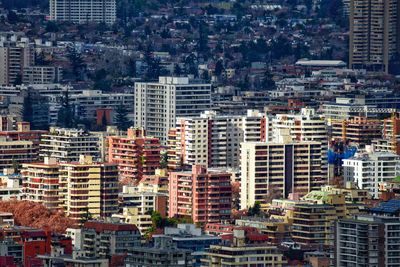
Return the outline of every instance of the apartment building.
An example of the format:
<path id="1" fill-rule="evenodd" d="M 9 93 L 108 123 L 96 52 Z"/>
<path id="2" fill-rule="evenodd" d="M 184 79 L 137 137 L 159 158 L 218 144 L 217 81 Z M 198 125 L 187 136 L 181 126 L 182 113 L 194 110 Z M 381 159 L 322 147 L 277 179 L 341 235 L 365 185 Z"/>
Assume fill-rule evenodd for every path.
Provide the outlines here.
<path id="1" fill-rule="evenodd" d="M 158 266 L 169 267 L 193 267 L 193 258 L 191 250 L 177 248 L 171 237 L 164 237 L 154 238 L 154 245 L 146 247 L 144 246 L 140 247 L 138 246 L 131 248 L 125 261 L 125 266 L 128 267 Z"/>
<path id="2" fill-rule="evenodd" d="M 349 50 L 349 64 L 350 68 L 365 68 L 374 71 L 382 71 L 387 73 L 389 70 L 389 64 L 399 50 L 398 37 L 399 28 L 398 24 L 399 4 L 397 0 L 385 0 L 381 1 L 373 0 L 350 0 L 350 17 Z"/>
<path id="3" fill-rule="evenodd" d="M 29 122 L 17 122 L 16 125 L 16 130 L 0 131 L 0 137 L 3 137 L 10 141 L 32 141 L 33 146 L 35 150 L 35 153 L 39 154 L 39 146 L 42 136 L 43 135 L 48 133 L 47 131 L 41 130 L 31 130 L 31 127 Z"/>
<path id="4" fill-rule="evenodd" d="M 49 133 L 42 135 L 42 139 L 40 145 L 40 150 L 39 154 L 41 158 L 48 157 L 55 158 L 60 161 L 69 161 L 67 162 L 79 161 L 80 155 L 86 155 L 91 156 L 96 159 L 101 159 L 102 154 L 99 147 L 99 137 L 83 130 L 79 129 L 67 129 L 63 128 L 51 127 Z"/>
<path id="5" fill-rule="evenodd" d="M 61 21 L 67 21 L 80 24 L 93 22 L 96 23 L 102 23 L 111 24 L 115 23 L 116 19 L 116 0 L 50 0 L 50 20 Z"/>
<path id="6" fill-rule="evenodd" d="M 192 117 L 199 116 L 201 112 L 209 109 L 211 102 L 211 85 L 197 82 L 184 77 L 159 77 L 159 82 L 149 83 L 135 83 L 135 116 L 134 125 L 137 127 L 144 127 L 148 134 L 160 139 L 161 144 L 166 145 L 167 141 L 168 131 L 176 126 L 176 119 L 180 117 Z"/>
<path id="7" fill-rule="evenodd" d="M 379 194 L 379 187 L 388 182 L 399 175 L 400 175 L 400 157 L 396 154 L 388 152 L 376 152 L 372 151 L 368 153 L 359 154 L 352 158 L 343 160 L 344 176 L 345 181 L 350 181 L 355 183 L 359 188 L 369 190 L 374 198 L 378 198 Z"/>
<path id="8" fill-rule="evenodd" d="M 25 67 L 23 70 L 22 80 L 23 84 L 31 85 L 32 84 L 52 84 L 61 82 L 62 78 L 62 70 L 60 67 L 46 66 L 28 66 L 30 67 Z"/>
<path id="9" fill-rule="evenodd" d="M 118 169 L 116 164 L 108 163 L 101 163 L 93 162 L 91 156 L 81 156 L 79 162 L 63 163 L 59 163 L 60 168 L 59 172 L 59 184 L 60 190 L 59 194 L 62 200 L 62 206 L 69 217 L 79 224 L 91 218 L 107 218 L 118 211 Z"/>
<path id="10" fill-rule="evenodd" d="M 334 266 L 381 266 L 394 267 L 400 265 L 399 253 L 400 249 L 399 235 L 400 229 L 400 218 L 369 215 L 357 215 L 352 218 L 337 220 L 334 226 L 335 232 L 334 236 L 335 240 L 334 255 Z"/>
<path id="11" fill-rule="evenodd" d="M 322 105 L 323 112 L 328 123 L 329 126 L 332 121 L 338 120 L 339 121 L 347 120 L 351 118 L 359 116 L 363 116 L 369 118 L 377 118 L 382 115 L 386 116 L 386 115 L 390 116 L 394 112 L 396 112 L 396 109 L 392 108 L 379 107 L 376 105 L 367 103 L 365 98 L 359 97 L 354 98 L 342 97 L 337 97 L 335 101 L 329 102 Z"/>
<path id="12" fill-rule="evenodd" d="M 234 230 L 234 235 L 232 244 L 228 245 L 211 245 L 209 249 L 207 249 L 201 261 L 201 267 L 205 267 L 224 266 L 228 267 L 233 266 L 271 266 L 280 267 L 285 266 L 287 262 L 284 260 L 283 255 L 278 251 L 277 247 L 267 243 L 262 244 L 246 244 L 245 230 Z"/>
<path id="13" fill-rule="evenodd" d="M 303 246 L 321 251 L 328 250 L 333 242 L 332 231 L 333 222 L 339 218 L 338 213 L 334 205 L 307 203 L 296 203 L 293 209 L 293 217 L 292 232 L 291 236 L 293 241 Z"/>
<path id="14" fill-rule="evenodd" d="M 16 129 L 17 116 L 13 115 L 0 115 L 0 131 L 11 131 Z"/>
<path id="15" fill-rule="evenodd" d="M 170 172 L 169 177 L 169 217 L 191 217 L 194 223 L 198 223 L 219 222 L 230 218 L 232 197 L 231 180 L 231 174 L 223 171 L 212 170 L 200 165 L 193 165 L 191 171 L 174 172 Z"/>
<path id="16" fill-rule="evenodd" d="M 326 184 L 327 180 L 322 174 L 321 143 L 314 141 L 304 141 L 300 142 L 292 140 L 288 129 L 282 129 L 275 133 L 275 137 L 273 141 L 268 143 L 252 142 L 242 143 L 241 160 L 241 208 L 244 209 L 254 205 L 256 201 L 266 204 L 266 199 L 270 193 L 274 192 L 282 197 L 287 198 L 290 193 L 297 193 L 301 196 L 313 190 L 319 189 L 322 185 Z"/>
<path id="17" fill-rule="evenodd" d="M 167 217 L 167 210 L 168 194 L 154 192 L 151 190 L 145 190 L 151 188 L 146 188 L 130 186 L 123 186 L 122 193 L 119 194 L 119 205 L 121 212 L 117 214 L 113 214 L 111 218 L 117 218 L 121 222 L 133 224 L 137 227 L 142 234 L 146 233 L 149 228 L 153 226 L 151 215 L 152 211 L 158 211 L 162 217 Z"/>
<path id="18" fill-rule="evenodd" d="M 2 38 L 0 41 L 0 85 L 9 85 L 19 80 L 22 81 L 23 73 L 24 68 L 34 65 L 34 49 L 32 45 L 27 38 L 22 38 L 18 41 L 15 37 L 11 40 L 6 40 Z"/>
<path id="19" fill-rule="evenodd" d="M 129 128 L 126 137 L 112 136 L 108 138 L 108 158 L 109 162 L 114 163 L 118 165 L 119 173 L 121 179 L 132 182 L 137 183 L 146 175 L 151 175 L 155 174 L 155 170 L 160 167 L 160 160 L 161 158 L 160 153 L 161 147 L 158 138 L 145 135 L 145 131 L 141 128 Z"/>
<path id="20" fill-rule="evenodd" d="M 21 173 L 23 177 L 23 185 L 24 199 L 34 202 L 40 203 L 49 209 L 59 209 L 62 204 L 62 200 L 60 196 L 59 169 L 60 167 L 57 163 L 55 159 L 46 157 L 43 163 L 37 163 L 23 164 L 22 168 Z"/>
<path id="21" fill-rule="evenodd" d="M 372 144 L 375 151 L 388 152 L 397 153 L 395 154 L 400 155 L 400 119 L 398 113 L 393 113 L 391 117 L 383 120 L 383 127 L 382 138 L 377 138 L 372 140 Z"/>
<path id="22" fill-rule="evenodd" d="M 326 122 L 324 117 L 316 114 L 315 109 L 309 108 L 302 108 L 299 114 L 277 114 L 272 120 L 272 126 L 271 126 L 273 130 L 285 129 L 289 129 L 289 132 L 292 139 L 300 142 L 305 141 L 309 141 L 320 142 L 321 144 L 322 175 L 326 177 L 328 172 L 327 169 L 327 158 L 328 142 L 327 127 Z"/>
<path id="23" fill-rule="evenodd" d="M 219 115 L 214 111 L 206 111 L 197 117 L 187 118 L 178 118 L 174 135 L 170 132 L 168 142 L 169 144 L 170 166 L 189 165 L 200 164 L 215 168 L 234 168 L 239 166 L 240 156 L 240 144 L 243 142 L 258 142 L 265 141 L 270 139 L 270 134 L 269 119 L 266 115 L 255 110 L 248 110 L 246 115 L 242 116 L 225 116 Z"/>
<path id="24" fill-rule="evenodd" d="M 97 118 L 97 111 L 104 109 L 110 109 L 114 112 L 118 106 L 123 105 L 126 109 L 128 113 L 128 118 L 133 120 L 134 106 L 134 95 L 131 93 L 105 93 L 99 90 L 84 90 L 76 94 L 71 94 L 70 98 L 76 107 L 76 116 L 86 119 L 93 120 Z M 114 119 L 115 113 L 112 112 L 111 121 L 115 120 Z"/>
<path id="25" fill-rule="evenodd" d="M 140 233 L 136 227 L 132 224 L 114 223 L 102 221 L 89 221 L 84 223 L 80 229 L 67 231 L 69 232 L 73 240 L 74 247 L 79 248 L 85 257 L 101 259 L 107 258 L 108 259 L 115 255 L 124 255 L 132 248 L 140 245 Z"/>
<path id="26" fill-rule="evenodd" d="M 0 169 L 11 168 L 17 168 L 25 163 L 29 163 L 37 161 L 38 159 L 37 149 L 35 147 L 32 141 L 12 141 L 3 136 L 4 137 L 0 137 Z"/>
<path id="27" fill-rule="evenodd" d="M 382 123 L 380 120 L 365 118 L 367 117 L 357 117 L 359 116 L 346 120 L 336 120 L 332 121 L 331 126 L 332 130 L 331 134 L 331 138 L 344 141 L 348 141 L 356 144 L 360 147 L 364 147 L 371 144 L 373 139 L 382 138 Z"/>

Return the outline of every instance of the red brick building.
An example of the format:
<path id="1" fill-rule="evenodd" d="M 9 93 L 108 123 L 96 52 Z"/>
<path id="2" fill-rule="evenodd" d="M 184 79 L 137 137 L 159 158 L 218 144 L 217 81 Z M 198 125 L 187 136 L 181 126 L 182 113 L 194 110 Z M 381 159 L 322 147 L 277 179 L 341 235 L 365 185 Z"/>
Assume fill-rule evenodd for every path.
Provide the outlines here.
<path id="1" fill-rule="evenodd" d="M 230 218 L 231 212 L 232 193 L 231 184 L 231 174 L 226 172 L 209 170 L 205 167 L 200 165 L 193 165 L 191 171 L 173 172 L 169 174 L 170 183 L 169 184 L 169 217 L 191 217 L 194 223 L 200 223 L 219 222 Z"/>
<path id="2" fill-rule="evenodd" d="M 129 128 L 126 137 L 115 136 L 109 137 L 109 162 L 118 164 L 119 174 L 122 179 L 127 179 L 135 183 L 141 180 L 146 175 L 153 175 L 156 169 L 160 167 L 160 154 L 161 146 L 158 138 L 150 137 L 145 136 L 145 132 L 143 129 Z"/>

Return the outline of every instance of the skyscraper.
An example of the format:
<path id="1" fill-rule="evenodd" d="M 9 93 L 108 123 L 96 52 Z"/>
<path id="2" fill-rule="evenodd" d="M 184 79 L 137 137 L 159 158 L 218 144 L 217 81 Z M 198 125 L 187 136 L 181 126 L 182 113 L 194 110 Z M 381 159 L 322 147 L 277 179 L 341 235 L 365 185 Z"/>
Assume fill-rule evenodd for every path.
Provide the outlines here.
<path id="1" fill-rule="evenodd" d="M 398 31 L 399 28 L 397 20 L 398 10 L 398 0 L 350 0 L 350 11 L 349 66 L 355 68 L 366 68 L 371 70 L 389 72 L 389 63 L 394 57 L 399 48 L 398 43 L 399 36 Z"/>

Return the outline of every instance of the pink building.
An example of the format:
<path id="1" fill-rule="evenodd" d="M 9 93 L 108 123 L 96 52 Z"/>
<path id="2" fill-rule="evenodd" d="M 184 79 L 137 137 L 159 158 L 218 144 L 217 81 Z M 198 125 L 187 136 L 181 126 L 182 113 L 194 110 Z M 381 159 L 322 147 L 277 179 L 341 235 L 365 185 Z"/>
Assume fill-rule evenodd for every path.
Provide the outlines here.
<path id="1" fill-rule="evenodd" d="M 192 218 L 194 223 L 202 223 L 219 222 L 230 218 L 231 212 L 232 193 L 231 186 L 231 174 L 223 171 L 209 170 L 205 167 L 200 165 L 192 165 L 192 171 L 172 172 L 169 175 L 169 217 L 184 217 L 188 216 Z"/>
<path id="2" fill-rule="evenodd" d="M 145 175 L 154 175 L 156 169 L 160 167 L 160 161 L 161 157 L 160 154 L 161 146 L 158 138 L 145 136 L 145 132 L 143 129 L 129 128 L 127 132 L 127 137 L 114 136 L 108 137 L 109 147 L 109 162 L 118 163 L 119 175 L 121 179 L 126 179 L 131 182 L 138 183 Z"/>

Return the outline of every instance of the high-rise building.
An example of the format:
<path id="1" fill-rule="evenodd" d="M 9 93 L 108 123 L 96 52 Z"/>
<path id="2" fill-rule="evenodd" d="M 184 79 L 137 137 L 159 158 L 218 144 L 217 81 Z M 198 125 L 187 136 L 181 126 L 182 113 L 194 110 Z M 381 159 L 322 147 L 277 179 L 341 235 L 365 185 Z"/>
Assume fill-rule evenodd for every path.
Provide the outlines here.
<path id="1" fill-rule="evenodd" d="M 158 82 L 141 83 L 141 82 L 135 83 L 135 121 L 134 125 L 137 127 L 144 127 L 147 133 L 152 136 L 159 138 L 161 143 L 166 146 L 168 131 L 176 126 L 176 118 L 181 117 L 192 117 L 199 116 L 200 113 L 210 108 L 211 98 L 211 84 L 197 83 L 188 79 L 190 78 L 166 77 L 160 77 Z"/>
<path id="2" fill-rule="evenodd" d="M 300 142 L 303 141 L 309 141 L 320 142 L 321 144 L 322 175 L 326 177 L 328 172 L 327 167 L 327 160 L 328 142 L 327 127 L 325 119 L 321 116 L 316 114 L 315 110 L 310 108 L 302 108 L 299 114 L 277 114 L 275 118 L 272 119 L 272 126 L 273 131 L 281 129 L 289 129 L 289 132 L 292 139 Z"/>
<path id="3" fill-rule="evenodd" d="M 158 139 L 150 136 L 145 136 L 145 132 L 143 129 L 133 128 L 129 128 L 126 137 L 114 136 L 109 137 L 108 156 L 110 162 L 118 164 L 119 173 L 121 179 L 127 179 L 137 184 L 142 179 L 144 175 L 153 175 L 156 169 L 160 167 L 160 153 L 161 147 Z"/>
<path id="4" fill-rule="evenodd" d="M 170 173 L 169 191 L 169 217 L 191 217 L 194 223 L 198 223 L 219 222 L 230 218 L 231 210 L 232 193 L 231 184 L 231 174 L 226 172 L 214 170 L 209 170 L 205 167 L 200 165 L 193 165 L 191 171 L 173 172 Z"/>
<path id="5" fill-rule="evenodd" d="M 116 20 L 116 0 L 50 0 L 50 20 L 61 21 L 67 21 L 75 23 L 86 23 L 90 22 L 101 23 L 113 24 Z"/>
<path id="6" fill-rule="evenodd" d="M 22 82 L 24 68 L 29 66 L 34 65 L 34 49 L 26 38 L 22 38 L 24 39 L 18 41 L 0 40 L 0 85 L 8 85 L 13 83 L 17 81 Z"/>
<path id="7" fill-rule="evenodd" d="M 400 246 L 399 236 L 400 228 L 400 221 L 398 217 L 390 217 L 367 215 L 358 215 L 351 219 L 342 219 L 335 222 L 334 262 L 334 266 L 340 267 L 345 266 L 381 266 L 394 267 L 400 265 L 400 260 L 399 256 Z"/>
<path id="8" fill-rule="evenodd" d="M 49 133 L 42 135 L 42 138 L 40 146 L 40 157 L 50 157 L 55 158 L 61 161 L 79 161 L 80 155 L 86 155 L 91 156 L 96 159 L 101 159 L 101 152 L 99 146 L 99 137 L 91 134 L 83 130 L 73 129 L 67 129 L 63 128 L 51 127 Z"/>
<path id="9" fill-rule="evenodd" d="M 297 193 L 304 195 L 312 190 L 316 190 L 326 183 L 327 179 L 322 174 L 321 167 L 322 163 L 321 156 L 321 143 L 314 141 L 293 141 L 290 136 L 288 129 L 280 129 L 281 133 L 277 133 L 274 140 L 266 143 L 256 142 L 252 142 L 242 143 L 241 160 L 241 208 L 244 209 L 254 205 L 257 200 L 266 204 L 266 197 L 274 191 L 283 197 L 287 198 L 290 193 Z"/>
<path id="10" fill-rule="evenodd" d="M 396 0 L 350 0 L 350 13 L 349 64 L 351 68 L 366 68 L 371 70 L 388 72 L 390 62 L 398 51 L 399 47 L 398 43 L 399 37 L 398 15 L 399 11 L 399 2 Z"/>
<path id="11" fill-rule="evenodd" d="M 380 120 L 370 119 L 363 117 L 356 117 L 346 120 L 335 120 L 331 122 L 332 129 L 331 138 L 334 139 L 344 141 L 348 141 L 352 143 L 356 143 L 360 147 L 365 147 L 365 145 L 370 145 L 373 139 L 380 138 L 382 137 L 382 123 Z"/>
<path id="12" fill-rule="evenodd" d="M 176 134 L 172 135 L 170 133 L 168 142 L 170 151 L 170 166 L 189 165 L 199 164 L 219 168 L 234 168 L 239 166 L 240 156 L 240 144 L 243 142 L 256 142 L 267 141 L 270 137 L 269 119 L 266 115 L 255 110 L 248 110 L 246 115 L 242 116 L 221 116 L 212 111 L 207 111 L 203 113 L 198 117 L 186 118 L 177 118 Z"/>
<path id="13" fill-rule="evenodd" d="M 359 154 L 352 158 L 343 160 L 344 176 L 345 181 L 353 182 L 361 189 L 368 189 L 374 198 L 378 198 L 380 186 L 396 177 L 400 174 L 400 156 L 389 152 L 371 152 L 369 153 Z"/>
<path id="14" fill-rule="evenodd" d="M 64 163 L 60 163 L 59 178 L 60 196 L 62 200 L 62 205 L 67 215 L 77 223 L 81 223 L 90 218 L 104 218 L 109 217 L 118 211 L 118 170 L 116 164 L 108 163 L 99 163 L 93 162 L 91 156 L 81 156 L 79 162 Z"/>
<path id="15" fill-rule="evenodd" d="M 50 209 L 57 209 L 61 208 L 62 200 L 60 197 L 59 170 L 59 166 L 55 160 L 51 158 L 45 158 L 44 163 L 38 163 L 24 164 L 21 172 L 24 179 L 23 183 L 24 199 L 30 201 L 37 202 L 42 204 L 46 207 Z"/>

